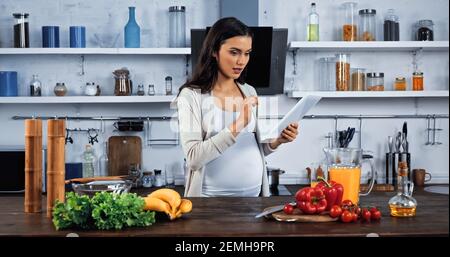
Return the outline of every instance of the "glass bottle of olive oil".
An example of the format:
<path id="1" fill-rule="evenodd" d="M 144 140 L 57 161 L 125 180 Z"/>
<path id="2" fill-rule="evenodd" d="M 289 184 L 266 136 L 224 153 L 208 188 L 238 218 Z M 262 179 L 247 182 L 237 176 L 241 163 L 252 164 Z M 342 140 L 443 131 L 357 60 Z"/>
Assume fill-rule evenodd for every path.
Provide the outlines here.
<path id="1" fill-rule="evenodd" d="M 408 167 L 406 162 L 403 161 L 399 163 L 397 175 L 397 194 L 389 200 L 389 204 L 391 216 L 398 217 L 412 217 L 416 215 L 417 202 L 412 196 L 414 185 L 411 181 L 408 180 Z"/>
<path id="2" fill-rule="evenodd" d="M 319 16 L 316 11 L 316 5 L 317 4 L 313 3 L 311 5 L 311 12 L 310 12 L 308 17 L 307 34 L 307 41 L 319 41 Z"/>

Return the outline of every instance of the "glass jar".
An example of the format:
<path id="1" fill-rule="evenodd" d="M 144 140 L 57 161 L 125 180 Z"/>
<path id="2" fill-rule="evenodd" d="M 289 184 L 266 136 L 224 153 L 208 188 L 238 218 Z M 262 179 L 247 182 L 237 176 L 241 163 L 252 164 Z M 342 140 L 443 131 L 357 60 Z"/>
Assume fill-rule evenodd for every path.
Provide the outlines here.
<path id="1" fill-rule="evenodd" d="M 403 77 L 398 77 L 396 78 L 395 79 L 394 86 L 394 90 L 397 91 L 405 91 L 406 89 L 406 79 Z"/>
<path id="2" fill-rule="evenodd" d="M 155 175 L 154 186 L 157 187 L 161 187 L 165 185 L 165 181 L 161 173 L 161 170 L 157 170 L 155 169 L 154 171 Z"/>
<path id="3" fill-rule="evenodd" d="M 171 76 L 167 76 L 165 79 L 165 83 L 166 95 L 172 95 L 172 78 Z"/>
<path id="4" fill-rule="evenodd" d="M 42 96 L 42 85 L 38 78 L 38 75 L 33 75 L 33 77 L 30 83 L 30 96 Z"/>
<path id="5" fill-rule="evenodd" d="M 185 30 L 186 30 L 185 6 L 170 6 L 169 9 L 169 47 L 185 47 L 186 45 L 186 38 L 185 34 L 186 34 Z"/>
<path id="6" fill-rule="evenodd" d="M 117 96 L 128 96 L 132 95 L 132 82 L 129 77 L 130 75 L 129 71 L 125 68 L 123 68 L 119 70 L 116 70 L 113 72 L 115 80 L 115 86 L 114 95 Z"/>
<path id="7" fill-rule="evenodd" d="M 142 186 L 146 188 L 152 187 L 153 185 L 153 172 L 151 171 L 147 171 L 143 172 L 142 182 L 143 182 Z"/>
<path id="8" fill-rule="evenodd" d="M 412 82 L 413 82 L 412 89 L 414 91 L 422 91 L 424 90 L 424 86 L 423 79 L 424 81 L 423 72 L 417 71 L 413 73 Z"/>
<path id="9" fill-rule="evenodd" d="M 369 91 L 384 91 L 384 73 L 367 73 L 367 86 L 366 90 Z"/>
<path id="10" fill-rule="evenodd" d="M 395 14 L 395 10 L 393 9 L 388 9 L 387 15 L 385 16 L 383 28 L 384 28 L 384 41 L 399 41 L 399 17 Z"/>
<path id="11" fill-rule="evenodd" d="M 376 41 L 376 10 L 374 9 L 364 9 L 359 11 L 360 20 L 359 39 L 361 41 Z"/>
<path id="12" fill-rule="evenodd" d="M 343 14 L 342 36 L 342 40 L 345 41 L 356 41 L 357 39 L 357 18 L 356 11 L 357 3 L 353 2 L 347 2 L 342 4 Z"/>
<path id="13" fill-rule="evenodd" d="M 138 89 L 137 94 L 138 96 L 142 96 L 145 95 L 144 86 L 145 85 L 140 84 L 142 85 L 138 85 Z"/>
<path id="14" fill-rule="evenodd" d="M 153 96 L 155 95 L 155 91 L 154 86 L 155 85 L 151 84 L 149 85 L 148 86 L 148 94 L 149 96 Z"/>
<path id="15" fill-rule="evenodd" d="M 14 47 L 17 48 L 28 48 L 30 47 L 29 42 L 29 24 L 28 20 L 29 14 L 27 13 L 14 13 L 13 16 L 15 18 L 15 22 L 13 30 L 14 30 Z"/>
<path id="16" fill-rule="evenodd" d="M 434 35 L 433 28 L 434 24 L 432 20 L 419 20 L 416 25 L 416 40 L 419 41 L 433 41 L 434 39 Z"/>
<path id="17" fill-rule="evenodd" d="M 350 54 L 346 53 L 339 53 L 341 54 L 336 54 L 336 60 L 335 58 L 336 68 L 336 72 L 335 70 L 336 78 L 336 91 L 349 91 L 350 81 Z"/>
<path id="18" fill-rule="evenodd" d="M 334 91 L 336 87 L 336 62 L 334 57 L 325 57 L 319 59 L 319 72 L 318 76 L 319 82 L 319 90 L 324 91 Z"/>
<path id="19" fill-rule="evenodd" d="M 352 68 L 351 71 L 351 90 L 354 91 L 364 91 L 366 87 L 366 79 L 365 72 L 366 74 L 366 69 L 362 68 Z"/>
<path id="20" fill-rule="evenodd" d="M 97 93 L 97 89 L 95 83 L 92 83 L 92 84 L 88 82 L 88 84 L 87 82 L 84 90 L 84 94 L 87 96 L 95 96 Z"/>
<path id="21" fill-rule="evenodd" d="M 56 96 L 65 96 L 67 92 L 67 88 L 64 83 L 62 83 L 58 82 L 54 88 L 54 92 Z"/>

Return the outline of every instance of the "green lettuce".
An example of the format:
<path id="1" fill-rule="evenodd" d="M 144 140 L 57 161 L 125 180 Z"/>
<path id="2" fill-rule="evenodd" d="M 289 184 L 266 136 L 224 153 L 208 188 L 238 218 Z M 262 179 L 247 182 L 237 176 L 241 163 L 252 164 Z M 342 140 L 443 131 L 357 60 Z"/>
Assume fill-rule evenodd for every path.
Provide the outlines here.
<path id="1" fill-rule="evenodd" d="M 121 229 L 126 227 L 149 226 L 155 222 L 155 213 L 152 211 L 144 211 L 144 199 L 138 196 L 134 193 L 129 193 L 119 194 L 104 192 L 97 193 L 91 198 L 85 195 L 81 196 L 72 192 L 66 193 L 66 203 L 56 202 L 53 212 L 53 223 L 57 230 L 68 228 L 77 228 L 88 229 L 92 228 L 103 229 Z"/>

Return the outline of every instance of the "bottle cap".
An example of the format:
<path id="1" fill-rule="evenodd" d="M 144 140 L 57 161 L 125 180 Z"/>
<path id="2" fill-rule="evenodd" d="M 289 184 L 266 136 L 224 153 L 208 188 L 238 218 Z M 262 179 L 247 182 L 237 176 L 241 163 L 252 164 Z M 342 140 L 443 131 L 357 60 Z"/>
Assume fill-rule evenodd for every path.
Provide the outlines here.
<path id="1" fill-rule="evenodd" d="M 185 12 L 186 7 L 184 6 L 170 6 L 169 8 L 169 12 Z"/>

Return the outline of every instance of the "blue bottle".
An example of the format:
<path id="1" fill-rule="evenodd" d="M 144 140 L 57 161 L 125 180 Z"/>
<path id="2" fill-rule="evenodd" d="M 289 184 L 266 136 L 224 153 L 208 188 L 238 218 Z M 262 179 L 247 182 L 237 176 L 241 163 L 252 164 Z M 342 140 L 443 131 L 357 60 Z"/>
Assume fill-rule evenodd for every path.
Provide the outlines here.
<path id="1" fill-rule="evenodd" d="M 135 7 L 129 7 L 129 18 L 128 22 L 125 27 L 125 34 L 124 38 L 125 42 L 125 48 L 140 48 L 140 28 L 135 19 Z"/>

